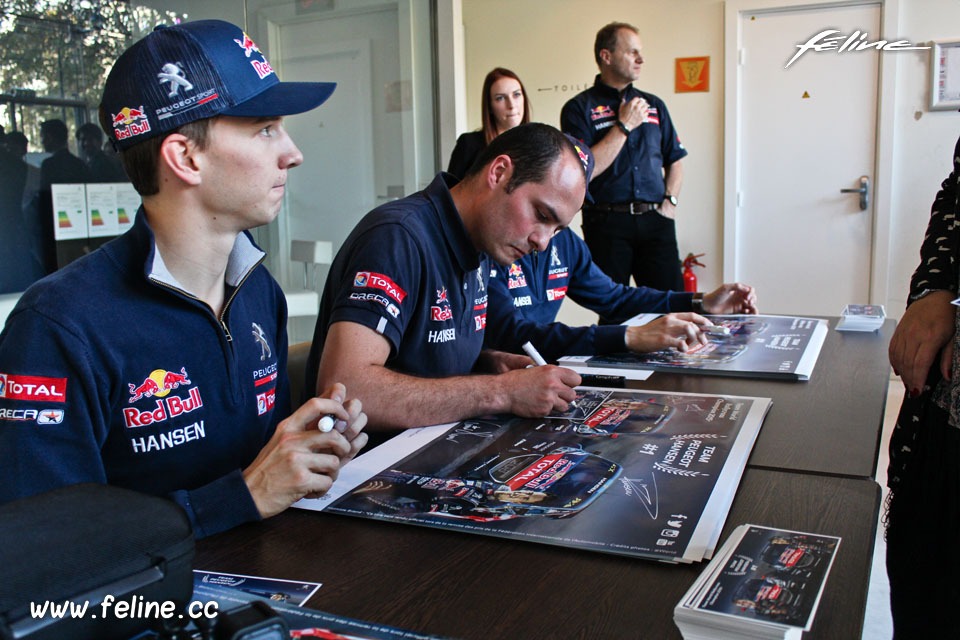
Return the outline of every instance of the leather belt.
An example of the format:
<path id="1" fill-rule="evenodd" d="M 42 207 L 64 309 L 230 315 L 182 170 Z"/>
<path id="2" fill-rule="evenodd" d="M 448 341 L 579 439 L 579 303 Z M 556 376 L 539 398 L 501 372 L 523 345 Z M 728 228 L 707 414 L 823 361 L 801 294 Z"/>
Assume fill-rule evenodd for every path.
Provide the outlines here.
<path id="1" fill-rule="evenodd" d="M 584 211 L 589 212 L 595 211 L 602 212 L 607 212 L 628 213 L 632 215 L 637 215 L 652 211 L 659 211 L 662 204 L 642 201 L 631 201 L 633 202 L 606 204 L 590 204 L 583 207 Z"/>

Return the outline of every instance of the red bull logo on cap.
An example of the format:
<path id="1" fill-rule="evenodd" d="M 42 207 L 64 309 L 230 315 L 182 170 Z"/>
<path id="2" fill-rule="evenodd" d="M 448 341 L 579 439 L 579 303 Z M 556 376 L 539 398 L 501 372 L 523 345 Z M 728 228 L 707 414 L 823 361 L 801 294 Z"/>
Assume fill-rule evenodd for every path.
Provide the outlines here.
<path id="1" fill-rule="evenodd" d="M 243 49 L 246 57 L 250 58 L 253 52 L 260 54 L 261 60 L 251 59 L 250 63 L 261 80 L 274 73 L 274 70 L 252 39 L 244 32 L 242 40 L 238 39 L 233 39 L 238 46 Z"/>
<path id="2" fill-rule="evenodd" d="M 243 40 L 235 39 L 234 40 L 244 51 L 246 57 L 250 58 L 253 52 L 261 53 L 259 49 L 252 39 L 244 32 L 242 32 Z"/>
<path id="3" fill-rule="evenodd" d="M 118 113 L 112 115 L 112 121 L 114 129 L 114 133 L 117 140 L 121 140 L 145 133 L 149 132 L 151 129 L 149 121 L 145 114 L 143 104 L 138 108 L 133 108 L 125 107 Z"/>

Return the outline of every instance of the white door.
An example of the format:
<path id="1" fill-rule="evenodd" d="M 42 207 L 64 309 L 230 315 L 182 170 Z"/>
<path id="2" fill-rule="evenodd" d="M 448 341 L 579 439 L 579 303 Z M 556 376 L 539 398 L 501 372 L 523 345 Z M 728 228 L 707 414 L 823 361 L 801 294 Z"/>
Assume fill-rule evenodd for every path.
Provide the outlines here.
<path id="1" fill-rule="evenodd" d="M 872 41 L 880 38 L 880 6 L 870 5 L 740 14 L 739 117 L 739 164 L 737 192 L 735 279 L 755 285 L 763 313 L 838 315 L 846 303 L 867 303 L 869 294 L 873 213 L 873 191 L 879 55 L 875 50 L 841 53 L 808 51 L 785 69 L 798 44 L 829 28 L 848 35 L 858 30 L 869 34 Z M 861 175 L 870 179 L 869 206 L 861 210 L 859 194 L 841 194 L 843 188 L 859 188 Z"/>
<path id="2" fill-rule="evenodd" d="M 336 82 L 337 86 L 329 100 L 313 111 L 285 118 L 285 127 L 304 155 L 303 165 L 289 172 L 287 194 L 287 230 L 291 239 L 331 241 L 338 248 L 360 218 L 375 206 L 373 127 L 371 108 L 371 74 L 370 41 L 366 39 L 332 42 L 322 37 L 310 37 L 310 31 L 322 30 L 318 24 L 286 26 L 281 30 L 283 79 L 293 81 L 318 80 Z M 291 51 L 294 55 L 284 56 L 285 51 Z"/>

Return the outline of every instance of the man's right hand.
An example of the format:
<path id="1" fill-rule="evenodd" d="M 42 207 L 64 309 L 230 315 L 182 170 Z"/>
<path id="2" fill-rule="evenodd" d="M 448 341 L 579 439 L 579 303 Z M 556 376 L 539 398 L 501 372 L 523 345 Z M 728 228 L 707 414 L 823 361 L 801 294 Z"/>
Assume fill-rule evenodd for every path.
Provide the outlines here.
<path id="1" fill-rule="evenodd" d="M 698 344 L 707 344 L 707 337 L 700 328 L 712 324 L 707 318 L 692 312 L 666 314 L 645 325 L 628 327 L 626 331 L 626 345 L 629 350 L 639 353 L 643 353 L 671 348 L 675 348 L 680 351 L 685 351 Z"/>
<path id="2" fill-rule="evenodd" d="M 278 426 L 274 434 L 252 463 L 243 472 L 244 479 L 261 516 L 267 518 L 281 512 L 302 497 L 319 497 L 328 491 L 337 477 L 340 467 L 355 455 L 366 442 L 366 434 L 359 433 L 367 420 L 355 399 L 343 405 L 346 392 L 343 385 L 335 384 L 321 397 L 312 398 Z M 336 416 L 338 428 L 327 433 L 319 431 L 317 427 L 320 418 L 328 413 Z"/>
<path id="3" fill-rule="evenodd" d="M 618 118 L 627 128 L 632 130 L 647 121 L 649 105 L 643 98 L 635 97 L 630 100 L 621 103 L 618 114 Z"/>
<path id="4" fill-rule="evenodd" d="M 573 370 L 550 365 L 517 370 L 497 376 L 503 393 L 507 400 L 507 411 L 521 417 L 542 417 L 554 411 L 562 412 L 568 408 L 569 403 L 577 397 L 573 388 L 581 383 L 581 377 Z"/>

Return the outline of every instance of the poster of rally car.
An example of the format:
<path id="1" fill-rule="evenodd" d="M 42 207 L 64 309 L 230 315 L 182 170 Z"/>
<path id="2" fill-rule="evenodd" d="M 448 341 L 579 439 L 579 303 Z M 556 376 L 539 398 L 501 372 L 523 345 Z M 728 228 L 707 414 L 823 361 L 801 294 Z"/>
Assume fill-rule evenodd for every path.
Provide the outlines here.
<path id="1" fill-rule="evenodd" d="M 633 556 L 685 562 L 701 560 L 711 555 L 770 400 L 760 398 L 588 388 L 578 388 L 577 404 L 564 413 L 537 419 L 512 416 L 494 416 L 405 432 L 345 466 L 334 488 L 322 499 L 299 501 L 298 507 Z"/>
<path id="2" fill-rule="evenodd" d="M 800 627 L 808 627 L 813 618 L 820 595 L 840 541 L 837 537 L 749 526 L 732 552 L 724 567 L 705 590 L 703 598 L 696 609 Z"/>
<path id="3" fill-rule="evenodd" d="M 568 356 L 560 359 L 559 364 L 583 373 L 594 373 L 596 368 L 617 370 L 619 374 L 631 377 L 624 371 L 635 370 L 679 371 L 721 375 L 808 380 L 811 374 L 828 331 L 827 320 L 782 316 L 744 315 L 724 316 L 706 316 L 720 328 L 707 334 L 707 344 L 695 344 L 686 352 L 671 349 L 642 354 L 622 353 L 598 356 Z M 644 314 L 624 324 L 643 324 L 659 316 L 654 314 Z"/>

